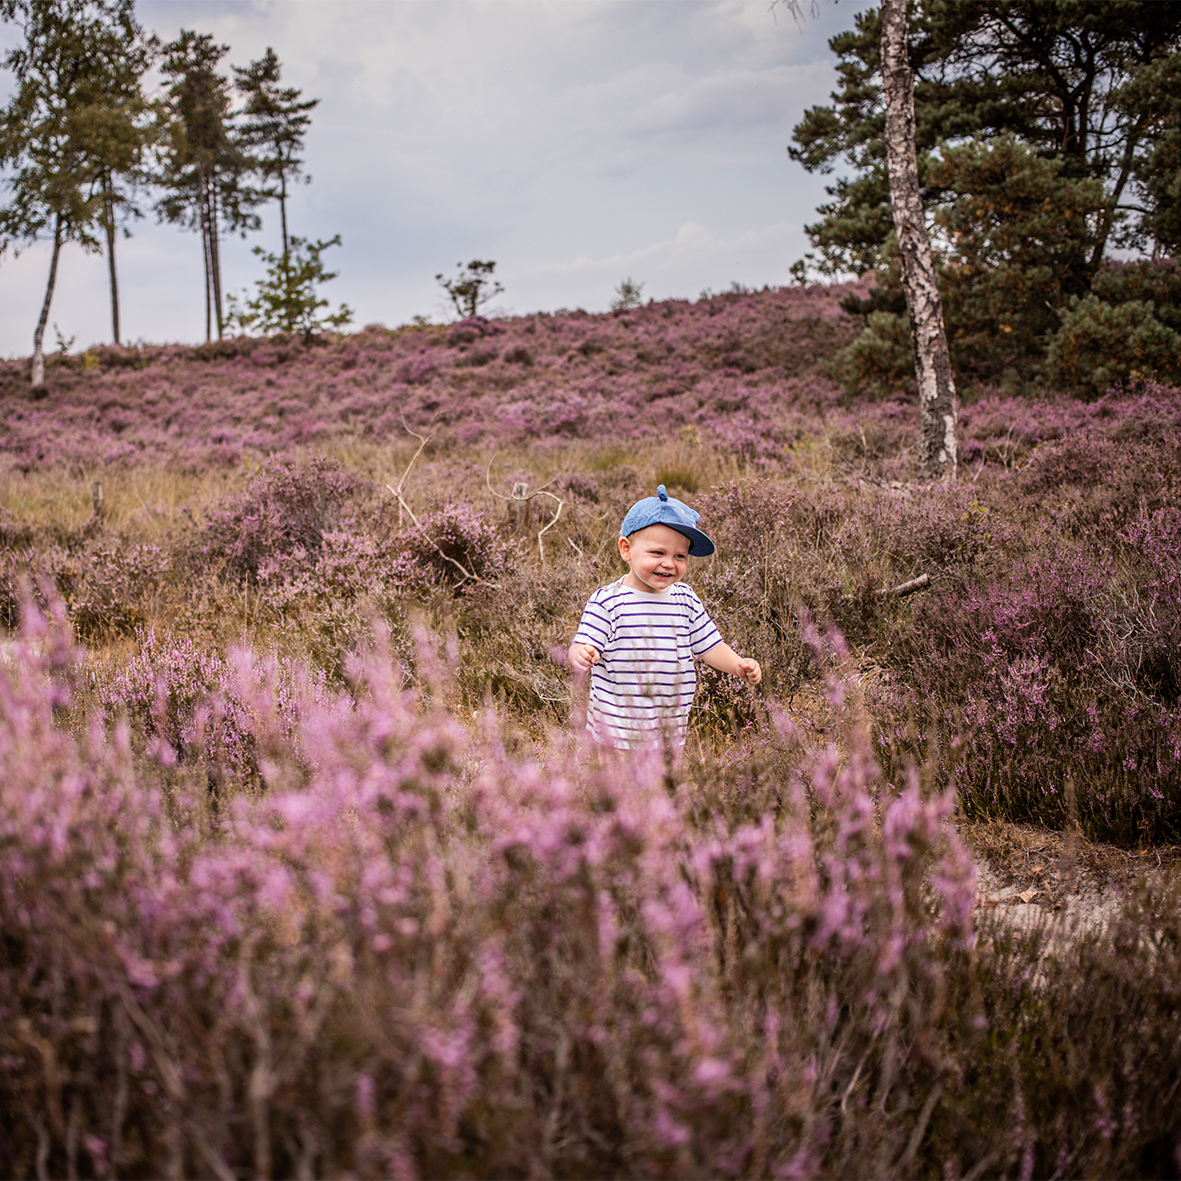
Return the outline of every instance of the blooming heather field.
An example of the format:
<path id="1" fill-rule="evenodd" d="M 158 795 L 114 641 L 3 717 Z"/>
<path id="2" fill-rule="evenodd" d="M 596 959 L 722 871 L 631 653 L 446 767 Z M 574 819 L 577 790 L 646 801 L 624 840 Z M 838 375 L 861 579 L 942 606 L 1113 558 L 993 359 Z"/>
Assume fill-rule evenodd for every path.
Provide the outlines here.
<path id="1" fill-rule="evenodd" d="M 1168 878 L 1129 893 L 1114 923 L 1050 942 L 978 907 L 967 822 L 1035 824 L 1138 850 L 1181 841 L 1181 390 L 1141 387 L 1088 402 L 970 394 L 962 411 L 961 481 L 949 489 L 914 482 L 916 416 L 910 395 L 871 401 L 833 385 L 826 364 L 857 331 L 829 288 L 731 293 L 597 317 L 579 311 L 294 341 L 244 339 L 196 348 L 101 349 L 56 360 L 36 400 L 16 362 L 0 366 L 0 894 L 0 1174 L 115 1176 L 1111 1176 L 1181 1171 L 1181 899 Z M 561 658 L 587 594 L 618 572 L 612 544 L 622 511 L 661 482 L 699 508 L 719 551 L 689 573 L 729 643 L 764 662 L 761 691 L 706 674 L 685 760 L 605 760 L 585 749 L 571 723 L 581 708 Z M 916 594 L 883 593 L 923 574 Z"/>

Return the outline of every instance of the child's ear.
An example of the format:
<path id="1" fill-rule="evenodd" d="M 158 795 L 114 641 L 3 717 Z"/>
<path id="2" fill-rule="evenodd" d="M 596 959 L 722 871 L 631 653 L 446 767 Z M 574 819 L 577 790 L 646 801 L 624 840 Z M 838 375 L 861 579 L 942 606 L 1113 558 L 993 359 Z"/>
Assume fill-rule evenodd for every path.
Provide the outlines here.
<path id="1" fill-rule="evenodd" d="M 628 538 L 624 537 L 620 537 L 618 541 L 619 551 L 623 561 L 630 564 L 630 542 Z"/>

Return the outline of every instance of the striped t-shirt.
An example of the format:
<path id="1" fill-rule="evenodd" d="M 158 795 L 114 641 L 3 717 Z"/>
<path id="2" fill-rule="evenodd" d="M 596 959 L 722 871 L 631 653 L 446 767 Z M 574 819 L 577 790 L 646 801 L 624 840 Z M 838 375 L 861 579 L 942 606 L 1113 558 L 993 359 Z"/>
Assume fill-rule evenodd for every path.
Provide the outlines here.
<path id="1" fill-rule="evenodd" d="M 593 645 L 602 656 L 592 667 L 587 726 L 594 740 L 621 749 L 636 746 L 667 733 L 675 743 L 683 744 L 696 684 L 695 659 L 722 641 L 720 635 L 695 592 L 681 581 L 658 593 L 635 591 L 618 581 L 596 590 L 587 602 L 573 642 Z"/>

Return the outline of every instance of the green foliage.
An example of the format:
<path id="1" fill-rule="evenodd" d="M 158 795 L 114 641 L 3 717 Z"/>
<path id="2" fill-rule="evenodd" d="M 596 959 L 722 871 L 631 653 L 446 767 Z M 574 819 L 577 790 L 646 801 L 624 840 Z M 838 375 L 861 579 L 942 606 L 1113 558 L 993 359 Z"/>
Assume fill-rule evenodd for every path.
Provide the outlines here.
<path id="1" fill-rule="evenodd" d="M 1137 178 L 1147 202 L 1141 224 L 1144 239 L 1154 239 L 1163 249 L 1175 253 L 1181 251 L 1181 55 L 1174 54 L 1139 70 L 1120 95 L 1121 102 L 1128 110 L 1138 112 L 1153 128 L 1152 136 L 1136 161 Z"/>
<path id="2" fill-rule="evenodd" d="M 936 224 L 944 239 L 941 263 L 945 309 L 955 364 L 960 372 L 988 381 L 1005 369 L 1025 367 L 1044 351 L 1046 337 L 1056 329 L 1059 312 L 1070 295 L 1087 286 L 1089 259 L 1099 244 L 1092 227 L 1101 222 L 1104 198 L 1101 182 L 1093 178 L 1075 179 L 1065 175 L 1063 158 L 1045 159 L 1010 134 L 988 142 L 977 139 L 947 150 L 930 166 L 931 177 L 950 196 L 936 214 Z"/>
<path id="3" fill-rule="evenodd" d="M 644 286 L 643 282 L 635 283 L 630 276 L 621 282 L 614 292 L 616 298 L 612 300 L 610 305 L 612 310 L 619 311 L 626 310 L 640 306 L 642 302 L 642 290 Z"/>
<path id="4" fill-rule="evenodd" d="M 868 388 L 880 394 L 911 385 L 913 381 L 914 362 L 907 312 L 876 310 L 867 313 L 865 330 L 840 355 L 835 366 L 836 374 L 849 385 Z"/>
<path id="5" fill-rule="evenodd" d="M 815 256 L 811 252 L 807 252 L 804 257 L 795 261 L 789 268 L 789 272 L 796 283 L 801 286 L 806 286 L 808 281 L 808 267 L 815 262 Z"/>
<path id="6" fill-rule="evenodd" d="M 1092 290 L 1100 299 L 1116 305 L 1131 300 L 1151 301 L 1155 306 L 1155 315 L 1163 323 L 1177 331 L 1181 331 L 1181 260 L 1159 259 L 1127 263 L 1117 262 L 1108 263 L 1098 272 L 1092 283 Z"/>
<path id="7" fill-rule="evenodd" d="M 504 290 L 503 285 L 491 278 L 497 264 L 493 261 L 472 260 L 465 268 L 462 263 L 456 263 L 458 274 L 452 278 L 444 278 L 442 273 L 436 274 L 435 279 L 447 293 L 459 318 L 465 318 L 477 315 L 479 310 Z"/>
<path id="8" fill-rule="evenodd" d="M 215 44 L 211 35 L 182 30 L 180 37 L 164 47 L 162 71 L 168 83 L 161 128 L 164 143 L 161 168 L 155 180 L 166 191 L 155 207 L 161 218 L 202 234 L 206 295 L 206 336 L 211 338 L 214 317 L 219 338 L 225 328 L 221 294 L 220 233 L 257 229 L 260 223 L 254 208 L 264 195 L 246 183 L 255 163 L 234 135 L 230 121 L 231 97 L 228 79 L 217 73 L 216 66 L 229 47 Z"/>
<path id="9" fill-rule="evenodd" d="M 298 236 L 290 238 L 290 251 L 274 254 L 256 246 L 253 252 L 267 264 L 267 277 L 258 283 L 255 296 L 247 300 L 244 308 L 239 308 L 233 295 L 229 297 L 230 308 L 229 323 L 236 324 L 245 330 L 299 332 L 306 339 L 327 328 L 340 330 L 352 320 L 352 310 L 342 303 L 336 313 L 322 314 L 322 310 L 330 307 L 329 301 L 318 297 L 317 286 L 336 277 L 337 272 L 326 272 L 321 257 L 323 250 L 342 242 L 338 233 L 330 240 L 313 242 Z"/>
<path id="10" fill-rule="evenodd" d="M 1178 51 L 1181 47 L 1181 3 L 1080 5 L 1071 0 L 985 0 L 971 4 L 936 2 L 915 9 L 909 55 L 915 73 L 916 145 L 924 205 L 931 212 L 949 342 L 960 379 L 985 383 L 1033 379 L 1070 302 L 1088 295 L 1110 246 L 1174 247 L 1181 239 L 1181 146 Z M 811 108 L 794 130 L 790 155 L 811 171 L 826 173 L 844 161 L 854 175 L 837 179 L 808 234 L 819 251 L 822 274 L 877 272 L 880 286 L 867 300 L 851 301 L 847 310 L 879 316 L 866 327 L 867 338 L 843 358 L 851 382 L 896 385 L 910 379 L 909 360 L 892 373 L 882 368 L 899 328 L 889 317 L 904 315 L 892 238 L 893 227 L 883 147 L 884 107 L 880 82 L 879 19 L 877 9 L 858 15 L 855 29 L 832 39 L 840 82 L 832 105 Z"/>
<path id="11" fill-rule="evenodd" d="M 91 252 L 101 249 L 95 228 L 104 224 L 111 245 L 119 205 L 133 209 L 120 182 L 135 176 L 145 146 L 147 103 L 141 88 L 142 76 L 155 53 L 154 39 L 146 38 L 135 19 L 133 0 L 2 0 L 0 16 L 22 25 L 24 40 L 5 54 L 1 65 L 15 76 L 15 91 L 0 115 L 0 166 L 5 167 L 10 200 L 0 211 L 0 252 L 15 244 L 51 239 L 54 246 L 45 300 L 34 337 L 34 385 L 39 383 L 38 365 L 61 245 L 72 240 Z"/>
<path id="12" fill-rule="evenodd" d="M 1074 302 L 1050 345 L 1047 357 L 1048 376 L 1057 384 L 1091 395 L 1100 395 L 1112 386 L 1126 387 L 1129 382 L 1154 377 L 1169 381 L 1181 380 L 1181 335 L 1161 322 L 1151 301 L 1132 300 L 1116 305 L 1104 302 L 1092 294 Z"/>
<path id="13" fill-rule="evenodd" d="M 300 89 L 280 87 L 280 63 L 273 49 L 268 47 L 264 56 L 244 69 L 234 67 L 236 88 L 246 101 L 239 129 L 240 143 L 254 154 L 255 164 L 265 185 L 261 195 L 279 200 L 284 252 L 289 249 L 286 209 L 288 181 L 300 176 L 303 162 L 297 154 L 302 150 L 304 137 L 311 122 L 310 112 L 319 104 L 319 99 L 301 100 Z"/>
<path id="14" fill-rule="evenodd" d="M 89 108 L 101 89 L 103 60 L 113 57 L 111 45 L 99 42 L 116 38 L 115 31 L 94 20 L 84 21 L 86 6 L 76 0 L 66 3 L 44 0 L 4 0 L 0 15 L 23 24 L 25 41 L 5 54 L 2 65 L 14 75 L 17 90 L 0 115 L 0 162 L 9 170 L 5 181 L 12 199 L 0 212 L 0 240 L 4 248 L 21 241 L 34 242 L 48 233 L 60 240 L 75 240 L 91 251 L 99 247 L 93 231 L 98 206 L 86 185 L 90 170 Z M 99 16 L 114 16 L 110 5 L 98 7 Z"/>

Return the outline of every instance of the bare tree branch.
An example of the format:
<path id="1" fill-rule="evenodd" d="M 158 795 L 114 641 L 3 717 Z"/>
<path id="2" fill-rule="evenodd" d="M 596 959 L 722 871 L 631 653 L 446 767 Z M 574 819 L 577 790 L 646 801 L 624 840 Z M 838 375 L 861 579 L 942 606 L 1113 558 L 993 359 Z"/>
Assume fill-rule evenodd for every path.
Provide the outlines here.
<path id="1" fill-rule="evenodd" d="M 543 535 L 558 521 L 564 502 L 562 499 L 556 497 L 550 493 L 546 492 L 542 494 L 557 500 L 558 507 L 551 521 L 543 528 L 538 532 L 539 559 L 544 562 Z"/>

